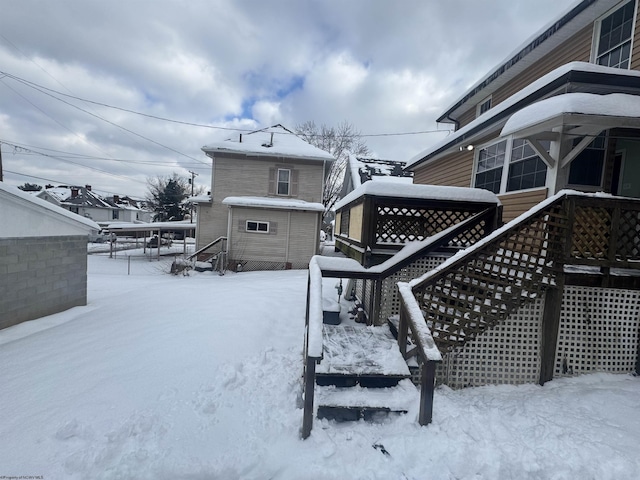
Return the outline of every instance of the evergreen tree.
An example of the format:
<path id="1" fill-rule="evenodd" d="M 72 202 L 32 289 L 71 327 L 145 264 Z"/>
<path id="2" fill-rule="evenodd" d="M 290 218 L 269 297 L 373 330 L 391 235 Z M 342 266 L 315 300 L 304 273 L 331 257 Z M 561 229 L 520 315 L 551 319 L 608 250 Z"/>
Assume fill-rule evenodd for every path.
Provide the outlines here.
<path id="1" fill-rule="evenodd" d="M 191 192 L 191 187 L 185 179 L 180 177 L 174 172 L 172 176 L 151 178 L 147 180 L 148 184 L 148 190 L 146 200 L 149 207 L 154 213 L 154 221 L 158 222 L 163 221 L 182 221 L 189 213 L 189 206 L 185 201 Z"/>

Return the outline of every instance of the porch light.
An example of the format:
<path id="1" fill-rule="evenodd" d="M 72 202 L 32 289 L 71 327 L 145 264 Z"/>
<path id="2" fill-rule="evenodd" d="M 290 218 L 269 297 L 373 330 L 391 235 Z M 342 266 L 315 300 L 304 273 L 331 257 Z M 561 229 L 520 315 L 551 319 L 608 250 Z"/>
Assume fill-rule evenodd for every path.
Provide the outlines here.
<path id="1" fill-rule="evenodd" d="M 474 149 L 474 145 L 470 144 L 468 145 L 459 147 L 459 151 L 465 151 L 463 150 L 472 151 Z"/>

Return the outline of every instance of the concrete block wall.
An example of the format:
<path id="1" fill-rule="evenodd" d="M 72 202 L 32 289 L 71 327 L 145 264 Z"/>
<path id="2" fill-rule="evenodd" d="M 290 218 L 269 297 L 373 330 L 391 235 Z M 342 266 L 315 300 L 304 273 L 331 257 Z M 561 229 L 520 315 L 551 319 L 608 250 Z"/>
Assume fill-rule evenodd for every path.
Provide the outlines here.
<path id="1" fill-rule="evenodd" d="M 61 236 L 52 237 L 0 238 L 0 329 L 8 327 L 25 321 L 60 312 L 75 306 L 87 304 L 87 236 Z"/>

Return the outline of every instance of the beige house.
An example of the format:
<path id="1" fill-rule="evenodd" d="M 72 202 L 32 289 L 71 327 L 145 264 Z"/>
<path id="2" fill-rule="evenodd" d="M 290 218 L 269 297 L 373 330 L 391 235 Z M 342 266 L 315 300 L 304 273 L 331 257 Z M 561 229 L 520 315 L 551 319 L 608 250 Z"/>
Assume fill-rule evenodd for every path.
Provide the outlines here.
<path id="1" fill-rule="evenodd" d="M 226 248 L 229 268 L 237 270 L 306 268 L 312 256 L 318 253 L 321 223 L 324 210 L 322 199 L 324 180 L 334 159 L 330 154 L 311 145 L 280 125 L 245 134 L 240 134 L 235 138 L 203 147 L 204 153 L 212 159 L 212 183 L 210 196 L 197 198 L 197 249 L 200 250 L 221 238 L 226 238 Z"/>
<path id="2" fill-rule="evenodd" d="M 454 125 L 455 133 L 411 159 L 407 168 L 415 173 L 414 183 L 484 188 L 498 194 L 504 208 L 504 220 L 508 221 L 544 199 L 565 188 L 589 192 L 602 191 L 628 197 L 640 197 L 640 40 L 640 35 L 636 35 L 638 10 L 636 0 L 584 0 L 532 36 L 528 42 L 516 48 L 514 53 L 499 64 L 440 115 L 438 121 Z"/>

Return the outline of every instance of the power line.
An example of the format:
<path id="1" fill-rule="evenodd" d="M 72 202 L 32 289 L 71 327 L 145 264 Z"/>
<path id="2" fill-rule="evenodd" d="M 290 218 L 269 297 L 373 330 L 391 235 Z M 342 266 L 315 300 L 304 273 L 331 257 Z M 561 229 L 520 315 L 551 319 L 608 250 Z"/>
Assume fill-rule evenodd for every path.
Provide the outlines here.
<path id="1" fill-rule="evenodd" d="M 159 116 L 133 110 L 87 99 L 55 90 L 21 78 L 6 72 L 0 71 L 5 76 L 59 100 L 67 103 L 51 94 L 53 93 L 84 102 L 137 115 L 162 121 L 190 126 L 220 130 L 239 132 L 252 132 L 256 129 L 246 129 L 234 127 L 223 127 L 184 121 Z M 353 134 L 352 137 L 378 137 L 397 136 L 418 135 L 434 133 L 445 133 L 450 134 L 452 130 L 434 129 L 436 130 L 429 130 L 398 132 L 392 132 L 364 134 Z M 297 135 L 294 133 L 274 132 L 281 135 Z M 72 104 L 69 105 L 79 108 Z"/>

